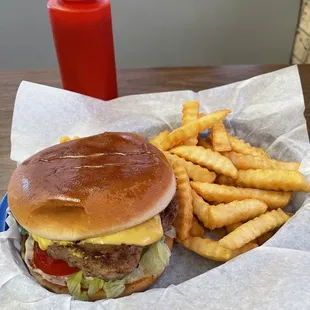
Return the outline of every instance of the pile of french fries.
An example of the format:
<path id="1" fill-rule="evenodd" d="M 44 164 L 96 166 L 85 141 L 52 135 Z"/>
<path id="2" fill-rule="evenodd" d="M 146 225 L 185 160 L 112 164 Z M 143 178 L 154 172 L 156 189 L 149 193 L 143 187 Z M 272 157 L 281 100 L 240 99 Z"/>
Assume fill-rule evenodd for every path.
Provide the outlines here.
<path id="1" fill-rule="evenodd" d="M 149 141 L 163 152 L 173 167 L 177 182 L 177 197 L 179 205 L 179 211 L 174 224 L 177 234 L 177 241 L 189 249 L 207 258 L 219 261 L 226 261 L 265 243 L 292 215 L 282 210 L 289 202 L 294 192 L 299 191 L 310 192 L 310 185 L 306 179 L 298 170 L 300 163 L 296 162 L 284 162 L 273 159 L 262 149 L 249 144 L 227 132 L 222 120 L 229 114 L 230 110 L 220 110 L 209 114 L 199 113 L 199 103 L 195 101 L 190 101 L 183 104 L 182 119 L 182 126 L 170 132 L 166 131 L 160 133 Z M 204 237 L 208 231 L 212 231 L 225 228 L 225 236 L 216 241 Z M 205 140 L 199 135 L 209 128 L 211 133 Z"/>

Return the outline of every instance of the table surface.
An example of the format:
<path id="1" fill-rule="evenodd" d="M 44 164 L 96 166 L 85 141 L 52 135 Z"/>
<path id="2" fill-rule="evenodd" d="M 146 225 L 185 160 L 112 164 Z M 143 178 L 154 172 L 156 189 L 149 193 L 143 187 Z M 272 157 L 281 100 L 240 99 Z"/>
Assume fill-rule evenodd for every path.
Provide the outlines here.
<path id="1" fill-rule="evenodd" d="M 118 76 L 119 96 L 123 96 L 133 94 L 190 89 L 196 91 L 219 86 L 238 81 L 286 67 L 288 65 L 244 65 L 240 66 L 224 66 L 185 68 L 165 68 L 122 70 L 118 72 Z M 30 81 L 56 87 L 61 87 L 60 77 L 58 71 L 54 69 L 45 69 L 47 70 L 15 71 L 0 71 L 0 123 L 1 127 L 0 136 L 0 199 L 6 191 L 10 176 L 16 165 L 9 159 L 10 147 L 10 133 L 14 101 L 17 89 L 22 80 Z M 303 89 L 306 108 L 305 113 L 309 131 L 310 127 L 310 65 L 300 65 L 299 68 Z"/>

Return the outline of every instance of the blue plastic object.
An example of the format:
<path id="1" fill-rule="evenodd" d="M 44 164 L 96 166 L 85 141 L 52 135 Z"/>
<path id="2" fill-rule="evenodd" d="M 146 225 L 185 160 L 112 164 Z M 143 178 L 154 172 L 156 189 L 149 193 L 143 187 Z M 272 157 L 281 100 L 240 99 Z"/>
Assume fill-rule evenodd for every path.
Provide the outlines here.
<path id="1" fill-rule="evenodd" d="M 6 222 L 7 215 L 8 203 L 7 193 L 3 198 L 0 204 L 0 232 L 2 232 L 8 229 Z"/>

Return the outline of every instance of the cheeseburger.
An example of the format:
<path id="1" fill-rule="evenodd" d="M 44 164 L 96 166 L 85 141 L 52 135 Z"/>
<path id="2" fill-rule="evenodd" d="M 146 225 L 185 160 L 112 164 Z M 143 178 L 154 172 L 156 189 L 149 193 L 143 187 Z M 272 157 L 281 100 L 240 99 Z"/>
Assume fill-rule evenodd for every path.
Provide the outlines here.
<path id="1" fill-rule="evenodd" d="M 74 140 L 44 149 L 23 162 L 14 172 L 9 183 L 8 196 L 10 209 L 23 231 L 22 256 L 31 274 L 45 288 L 56 293 L 68 293 L 81 300 L 95 300 L 123 296 L 146 289 L 158 278 L 168 264 L 173 242 L 173 231 L 172 224 L 177 214 L 177 205 L 175 199 L 176 184 L 173 170 L 163 154 L 139 135 L 128 133 L 104 133 L 98 135 Z"/>

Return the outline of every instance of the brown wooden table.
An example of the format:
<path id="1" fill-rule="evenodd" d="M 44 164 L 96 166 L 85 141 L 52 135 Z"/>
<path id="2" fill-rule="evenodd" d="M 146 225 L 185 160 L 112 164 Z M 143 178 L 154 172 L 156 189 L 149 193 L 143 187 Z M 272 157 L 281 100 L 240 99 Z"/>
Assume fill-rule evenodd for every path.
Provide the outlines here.
<path id="1" fill-rule="evenodd" d="M 119 71 L 118 75 L 119 91 L 120 96 L 132 94 L 190 89 L 196 91 L 223 85 L 245 79 L 282 68 L 288 65 L 247 65 L 245 66 L 225 66 L 194 68 L 166 68 L 146 69 L 124 70 Z M 57 87 L 61 87 L 59 74 L 57 70 L 47 69 L 48 70 L 25 71 L 6 71 L 0 72 L 0 123 L 1 127 L 0 136 L 0 198 L 4 195 L 11 174 L 15 167 L 15 163 L 10 161 L 9 157 L 10 149 L 10 132 L 14 100 L 18 86 L 22 80 L 34 82 Z M 301 65 L 299 68 L 303 89 L 306 107 L 305 115 L 308 122 L 308 131 L 310 128 L 310 65 Z"/>

